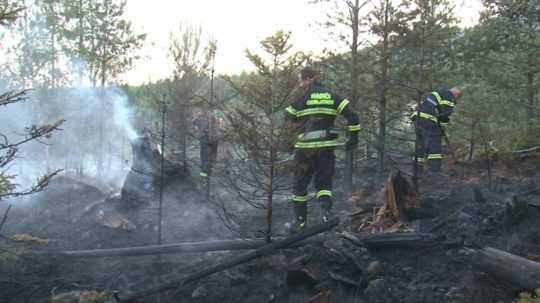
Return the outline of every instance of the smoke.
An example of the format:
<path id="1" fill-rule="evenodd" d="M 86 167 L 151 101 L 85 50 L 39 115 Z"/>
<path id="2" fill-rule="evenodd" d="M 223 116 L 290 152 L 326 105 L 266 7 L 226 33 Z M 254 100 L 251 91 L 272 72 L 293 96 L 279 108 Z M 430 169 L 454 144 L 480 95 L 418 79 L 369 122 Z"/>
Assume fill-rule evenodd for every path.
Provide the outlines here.
<path id="1" fill-rule="evenodd" d="M 31 92 L 27 100 L 0 108 L 0 134 L 4 134 L 13 143 L 24 139 L 23 135 L 25 128 L 52 123 L 60 119 L 67 120 L 62 126 L 62 131 L 53 133 L 51 138 L 31 142 L 21 146 L 18 157 L 7 169 L 7 173 L 17 175 L 16 182 L 20 191 L 32 185 L 39 176 L 56 169 L 64 169 L 64 175 L 76 178 L 97 178 L 108 187 L 112 186 L 117 188 L 121 186 L 129 169 L 129 163 L 132 157 L 130 141 L 137 137 L 137 133 L 132 123 L 133 110 L 129 108 L 129 99 L 122 89 L 115 87 L 102 88 L 84 87 L 74 88 L 40 89 Z M 0 84 L 1 93 L 6 90 L 6 85 Z"/>
<path id="2" fill-rule="evenodd" d="M 123 129 L 125 134 L 130 141 L 132 141 L 139 136 L 138 135 L 131 122 L 133 117 L 132 112 L 129 108 L 127 104 L 128 100 L 127 96 L 122 92 L 118 92 L 118 89 L 114 89 L 115 97 L 113 98 L 114 114 L 114 120 L 117 126 Z"/>

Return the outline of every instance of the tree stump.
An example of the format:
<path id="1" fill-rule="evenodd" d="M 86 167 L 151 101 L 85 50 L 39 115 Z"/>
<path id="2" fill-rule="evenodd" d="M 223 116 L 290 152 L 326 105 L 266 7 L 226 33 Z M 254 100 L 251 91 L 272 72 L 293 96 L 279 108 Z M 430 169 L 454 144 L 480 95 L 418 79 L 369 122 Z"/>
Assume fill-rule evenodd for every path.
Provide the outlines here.
<path id="1" fill-rule="evenodd" d="M 189 176 L 189 170 L 181 165 L 176 164 L 164 158 L 163 173 L 161 170 L 161 152 L 153 147 L 149 137 L 145 135 L 137 138 L 131 142 L 133 158 L 130 171 L 126 177 L 121 193 L 122 202 L 123 206 L 129 208 L 147 203 L 153 197 L 161 179 L 162 173 L 166 182 L 173 180 L 187 180 Z"/>
<path id="2" fill-rule="evenodd" d="M 384 208 L 391 213 L 392 217 L 397 220 L 408 220 L 412 213 L 420 208 L 420 202 L 416 194 L 407 180 L 402 176 L 400 170 L 396 173 L 393 173 L 389 176 L 388 181 L 385 187 L 385 203 Z"/>

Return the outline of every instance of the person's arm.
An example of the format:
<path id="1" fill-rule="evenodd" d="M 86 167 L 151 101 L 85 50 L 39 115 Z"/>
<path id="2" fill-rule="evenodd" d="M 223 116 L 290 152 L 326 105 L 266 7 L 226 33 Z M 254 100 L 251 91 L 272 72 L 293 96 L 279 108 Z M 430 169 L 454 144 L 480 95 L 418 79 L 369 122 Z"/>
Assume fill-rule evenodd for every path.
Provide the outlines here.
<path id="1" fill-rule="evenodd" d="M 453 96 L 452 98 L 442 99 L 439 103 L 439 117 L 440 125 L 444 127 L 448 125 L 450 121 L 450 116 L 452 115 L 455 105 Z M 448 93 L 444 95 L 450 95 L 451 97 L 451 92 L 446 92 Z"/>
<path id="2" fill-rule="evenodd" d="M 289 151 L 293 151 L 296 138 L 296 134 L 299 127 L 298 126 L 299 119 L 298 116 L 298 112 L 305 109 L 308 96 L 308 93 L 305 91 L 298 91 L 294 100 L 290 105 L 285 108 L 285 119 L 282 131 L 282 137 L 284 141 L 284 148 Z"/>
<path id="3" fill-rule="evenodd" d="M 358 143 L 358 135 L 361 130 L 361 127 L 359 123 L 359 118 L 357 114 L 353 111 L 352 106 L 349 100 L 340 98 L 341 97 L 336 96 L 336 100 L 342 100 L 338 102 L 337 109 L 338 113 L 342 114 L 346 118 L 347 122 L 347 126 L 349 133 L 349 140 L 347 143 L 346 148 L 349 150 L 356 147 Z"/>

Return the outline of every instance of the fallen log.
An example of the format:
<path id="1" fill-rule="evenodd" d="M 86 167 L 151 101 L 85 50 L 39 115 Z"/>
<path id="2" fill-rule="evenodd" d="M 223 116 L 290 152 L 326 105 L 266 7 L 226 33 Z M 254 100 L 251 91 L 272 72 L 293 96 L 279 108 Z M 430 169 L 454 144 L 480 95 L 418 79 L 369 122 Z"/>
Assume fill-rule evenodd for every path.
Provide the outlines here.
<path id="1" fill-rule="evenodd" d="M 199 242 L 190 242 L 161 245 L 154 245 L 134 247 L 103 249 L 84 250 L 52 251 L 46 251 L 41 253 L 51 256 L 79 258 L 80 257 L 104 257 L 127 256 L 141 256 L 161 254 L 186 253 L 223 251 L 250 250 L 257 249 L 267 244 L 266 240 L 260 239 L 236 239 L 232 240 L 222 240 Z M 296 243 L 289 247 L 296 247 L 308 244 L 321 242 L 324 239 L 310 239 Z M 281 240 L 285 238 L 274 239 L 274 241 Z"/>
<path id="2" fill-rule="evenodd" d="M 422 246 L 434 243 L 436 238 L 435 234 L 427 233 L 421 233 L 411 232 L 409 233 L 386 233 L 371 235 L 360 239 L 366 247 L 371 248 L 382 248 L 405 247 L 411 247 Z"/>
<path id="3" fill-rule="evenodd" d="M 527 153 L 536 151 L 540 150 L 540 146 L 537 146 L 529 148 L 526 149 L 511 151 L 511 153 L 518 154 Z"/>
<path id="4" fill-rule="evenodd" d="M 540 263 L 532 261 L 527 259 L 495 248 L 488 247 L 479 250 L 471 249 L 467 250 L 472 253 L 474 265 L 483 271 L 492 275 L 496 278 L 516 286 L 521 289 L 527 289 L 532 290 L 540 288 Z"/>
<path id="5" fill-rule="evenodd" d="M 166 276 L 158 277 L 153 284 L 155 284 L 145 289 L 141 286 L 135 287 L 133 291 L 127 291 L 124 293 L 116 293 L 113 301 L 108 301 L 108 303 L 117 302 L 132 302 L 144 297 L 171 289 L 182 287 L 194 281 L 227 269 L 250 261 L 273 252 L 277 249 L 284 248 L 305 239 L 328 230 L 338 225 L 340 219 L 336 218 L 326 223 L 308 228 L 297 234 L 281 240 L 273 242 L 255 250 L 232 258 L 220 264 L 199 271 L 181 278 Z M 146 283 L 142 285 L 148 285 Z"/>

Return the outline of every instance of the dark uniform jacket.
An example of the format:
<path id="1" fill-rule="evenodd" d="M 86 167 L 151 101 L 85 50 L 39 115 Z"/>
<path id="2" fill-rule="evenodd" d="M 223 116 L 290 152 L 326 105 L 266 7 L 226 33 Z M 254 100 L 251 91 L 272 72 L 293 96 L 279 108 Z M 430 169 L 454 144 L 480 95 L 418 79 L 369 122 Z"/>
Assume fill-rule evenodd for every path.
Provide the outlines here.
<path id="1" fill-rule="evenodd" d="M 417 112 L 413 113 L 413 119 L 415 119 L 419 116 L 423 120 L 427 120 L 443 126 L 449 122 L 450 116 L 453 112 L 455 104 L 455 99 L 452 93 L 449 89 L 439 89 L 432 92 L 424 98 L 423 102 L 419 106 Z"/>
<path id="2" fill-rule="evenodd" d="M 352 110 L 352 106 L 348 100 L 343 98 L 327 89 L 319 83 L 315 82 L 298 98 L 291 105 L 286 108 L 290 118 L 301 123 L 302 132 L 298 137 L 294 148 L 313 148 L 334 147 L 338 145 L 337 140 L 337 135 L 331 133 L 331 129 L 334 125 L 334 121 L 337 115 L 341 114 L 348 120 L 348 131 L 357 133 L 361 130 L 358 117 Z"/>

